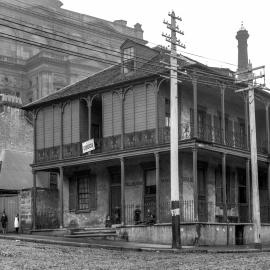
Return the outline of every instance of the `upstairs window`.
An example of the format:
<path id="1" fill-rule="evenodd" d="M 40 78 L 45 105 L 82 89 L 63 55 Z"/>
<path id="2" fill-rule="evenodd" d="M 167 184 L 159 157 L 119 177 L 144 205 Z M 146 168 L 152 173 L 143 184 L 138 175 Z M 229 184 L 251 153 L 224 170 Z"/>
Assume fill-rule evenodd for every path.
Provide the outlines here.
<path id="1" fill-rule="evenodd" d="M 170 127 L 170 100 L 167 98 L 165 98 L 165 127 Z"/>
<path id="2" fill-rule="evenodd" d="M 135 67 L 135 63 L 134 58 L 135 58 L 134 47 L 130 47 L 123 50 L 123 70 L 124 74 L 125 74 L 131 71 L 134 71 Z"/>
<path id="3" fill-rule="evenodd" d="M 58 176 L 57 178 L 58 174 L 56 173 L 52 173 L 51 171 L 50 176 L 50 189 L 57 189 L 57 180 Z"/>

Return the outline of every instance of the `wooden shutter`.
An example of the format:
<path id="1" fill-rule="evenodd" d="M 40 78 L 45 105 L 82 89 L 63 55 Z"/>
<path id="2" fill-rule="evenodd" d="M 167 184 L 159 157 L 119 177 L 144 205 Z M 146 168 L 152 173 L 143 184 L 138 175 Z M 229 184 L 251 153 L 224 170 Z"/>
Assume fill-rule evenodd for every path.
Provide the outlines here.
<path id="1" fill-rule="evenodd" d="M 103 129 L 102 127 L 104 137 L 112 136 L 113 132 L 112 125 L 113 125 L 113 121 L 112 118 L 113 114 L 112 109 L 113 111 L 112 104 L 112 94 L 111 92 L 107 92 L 102 95 L 103 103 Z M 120 122 L 120 119 L 119 120 Z"/>
<path id="2" fill-rule="evenodd" d="M 193 108 L 190 108 L 190 123 L 192 127 L 194 123 L 194 112 Z"/>
<path id="3" fill-rule="evenodd" d="M 63 144 L 70 144 L 71 142 L 71 104 L 69 103 L 65 105 L 63 115 Z"/>
<path id="4" fill-rule="evenodd" d="M 212 127 L 211 118 L 211 114 L 208 114 L 207 112 L 206 117 L 206 133 L 207 139 L 208 141 L 212 141 Z"/>
<path id="5" fill-rule="evenodd" d="M 73 177 L 69 179 L 69 210 L 71 211 L 75 211 L 77 208 L 77 178 L 75 177 Z"/>
<path id="6" fill-rule="evenodd" d="M 227 119 L 225 120 L 226 126 L 225 128 L 226 132 L 226 144 L 230 146 L 233 146 L 234 145 L 233 140 L 233 125 L 232 120 Z"/>
<path id="7" fill-rule="evenodd" d="M 92 210 L 96 210 L 97 208 L 97 194 L 96 179 L 96 175 L 92 175 L 90 176 L 89 187 L 89 209 Z"/>
<path id="8" fill-rule="evenodd" d="M 216 204 L 219 204 L 223 202 L 223 196 L 222 179 L 222 172 L 220 164 L 216 169 L 215 172 L 215 186 L 216 200 Z"/>
<path id="9" fill-rule="evenodd" d="M 146 89 L 137 87 L 134 91 L 135 115 L 135 131 L 141 131 L 146 129 Z"/>
<path id="10" fill-rule="evenodd" d="M 134 104 L 133 95 L 133 91 L 129 90 L 128 90 L 125 95 L 124 106 L 124 128 L 125 133 L 135 132 L 134 131 Z"/>
<path id="11" fill-rule="evenodd" d="M 53 117 L 54 121 L 54 146 L 60 146 L 61 142 L 61 110 L 61 109 L 59 105 L 54 107 L 54 109 L 53 113 L 54 113 Z"/>
<path id="12" fill-rule="evenodd" d="M 122 119 L 121 110 L 121 105 L 120 94 L 114 93 L 112 95 L 112 107 L 113 105 L 112 114 L 113 128 L 112 135 L 116 135 L 121 134 L 121 117 Z"/>
<path id="13" fill-rule="evenodd" d="M 147 124 L 146 122 L 147 129 L 154 129 L 155 127 L 156 117 L 155 119 L 156 114 L 155 93 L 154 88 L 150 86 L 147 86 L 146 89 L 146 112 Z"/>
<path id="14" fill-rule="evenodd" d="M 190 123 L 191 133 L 191 137 L 195 136 L 194 135 L 194 112 L 193 108 L 190 108 Z"/>
<path id="15" fill-rule="evenodd" d="M 44 114 L 42 110 L 40 110 L 37 115 L 36 124 L 36 146 L 37 150 L 45 148 L 44 147 Z"/>
<path id="16" fill-rule="evenodd" d="M 215 141 L 217 143 L 221 143 L 221 119 L 220 117 L 215 115 L 214 118 L 214 125 Z"/>
<path id="17" fill-rule="evenodd" d="M 73 100 L 71 103 L 71 114 L 72 112 L 71 119 L 71 128 L 72 126 L 71 133 L 72 143 L 76 143 L 80 141 L 80 129 L 79 122 L 80 124 L 79 115 L 79 100 Z"/>
<path id="18" fill-rule="evenodd" d="M 46 107 L 44 110 L 44 128 L 45 148 L 48 148 L 53 146 L 53 131 L 54 133 L 53 126 L 53 110 L 52 106 L 50 107 Z"/>

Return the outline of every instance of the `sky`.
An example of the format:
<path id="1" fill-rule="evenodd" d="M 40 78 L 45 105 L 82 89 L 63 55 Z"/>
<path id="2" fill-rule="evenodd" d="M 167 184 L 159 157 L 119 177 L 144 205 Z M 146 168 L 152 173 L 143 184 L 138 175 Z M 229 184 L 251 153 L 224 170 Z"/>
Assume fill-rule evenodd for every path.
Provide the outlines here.
<path id="1" fill-rule="evenodd" d="M 237 68 L 237 41 L 235 38 L 237 32 L 240 28 L 242 23 L 249 33 L 248 46 L 248 56 L 254 68 L 255 67 L 265 65 L 266 82 L 268 87 L 270 87 L 270 31 L 269 0 L 218 0 L 168 0 L 164 1 L 156 0 L 138 0 L 134 1 L 120 0 L 109 1 L 103 0 L 94 1 L 90 0 L 61 0 L 63 4 L 62 8 L 78 12 L 111 21 L 121 19 L 126 20 L 128 26 L 133 27 L 136 23 L 140 23 L 144 32 L 144 39 L 148 41 L 148 45 L 152 47 L 158 44 L 163 45 L 168 45 L 161 33 L 170 33 L 163 23 L 164 20 L 169 21 L 168 13 L 174 10 L 175 14 L 182 18 L 182 22 L 178 22 L 179 27 L 185 34 L 177 37 L 185 44 L 186 49 L 179 48 L 179 53 L 190 57 L 210 66 L 222 67 L 226 67 L 235 71 Z M 203 57 L 196 57 L 191 54 L 202 56 Z"/>

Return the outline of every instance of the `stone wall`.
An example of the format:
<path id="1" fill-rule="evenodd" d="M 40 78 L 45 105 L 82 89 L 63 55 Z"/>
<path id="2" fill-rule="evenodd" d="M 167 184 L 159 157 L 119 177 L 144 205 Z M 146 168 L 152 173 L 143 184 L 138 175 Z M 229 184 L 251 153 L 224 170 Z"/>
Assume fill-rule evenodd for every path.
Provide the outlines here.
<path id="1" fill-rule="evenodd" d="M 58 208 L 59 201 L 58 190 L 54 190 L 39 188 L 37 188 L 36 199 L 36 204 L 37 208 L 36 215 L 36 223 L 37 229 L 54 228 L 59 228 L 59 206 Z M 33 227 L 32 211 L 33 203 L 33 189 L 26 189 L 19 192 L 19 211 L 20 215 L 21 229 L 23 233 L 28 233 Z"/>
<path id="2" fill-rule="evenodd" d="M 20 192 L 18 196 L 19 196 L 19 211 L 20 215 L 21 231 L 24 233 L 29 233 L 32 228 L 32 189 L 21 190 Z"/>
<path id="3" fill-rule="evenodd" d="M 54 228 L 59 228 L 59 193 L 57 189 L 49 189 L 37 188 L 36 205 L 37 206 L 36 211 L 36 225 L 37 229 Z"/>
<path id="4" fill-rule="evenodd" d="M 1 129 L 0 138 L 0 151 L 3 149 L 11 149 L 21 151 L 25 151 L 29 152 L 33 150 L 33 126 L 25 119 L 23 115 L 23 111 L 19 109 L 8 107 L 6 107 L 6 110 L 0 114 L 0 131 Z"/>

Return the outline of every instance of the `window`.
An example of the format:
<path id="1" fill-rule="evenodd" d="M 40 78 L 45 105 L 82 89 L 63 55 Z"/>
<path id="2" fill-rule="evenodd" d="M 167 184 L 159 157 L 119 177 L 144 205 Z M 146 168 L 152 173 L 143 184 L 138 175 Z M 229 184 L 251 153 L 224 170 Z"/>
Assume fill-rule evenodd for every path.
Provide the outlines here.
<path id="1" fill-rule="evenodd" d="M 96 124 L 92 124 L 91 127 L 92 125 L 91 131 L 92 135 L 91 138 L 95 138 L 96 139 L 101 137 L 100 134 L 100 125 Z"/>
<path id="2" fill-rule="evenodd" d="M 167 98 L 165 98 L 165 127 L 170 127 L 170 100 Z"/>
<path id="3" fill-rule="evenodd" d="M 50 176 L 50 189 L 57 189 L 57 175 L 58 177 L 57 173 L 52 173 L 51 171 Z"/>
<path id="4" fill-rule="evenodd" d="M 79 179 L 78 184 L 78 209 L 80 210 L 84 210 L 89 208 L 89 183 L 88 185 L 89 180 L 88 177 L 83 177 Z"/>
<path id="5" fill-rule="evenodd" d="M 235 183 L 236 183 L 235 178 L 235 173 L 231 171 L 230 167 L 226 167 L 226 190 L 227 202 L 228 204 L 232 204 L 235 203 L 235 197 L 236 192 Z M 223 202 L 223 191 L 222 174 L 222 170 L 221 165 L 219 165 L 215 172 L 215 178 L 216 198 L 216 204 L 222 204 Z"/>
<path id="6" fill-rule="evenodd" d="M 96 182 L 96 176 L 94 175 L 90 175 L 89 173 L 85 173 L 81 174 L 81 173 L 77 175 L 76 175 L 70 179 L 69 184 L 69 207 L 70 211 L 85 211 L 96 210 L 97 206 L 97 202 L 96 204 L 97 199 Z"/>
<path id="7" fill-rule="evenodd" d="M 223 201 L 223 195 L 222 191 L 223 193 L 222 182 L 222 172 L 221 167 L 220 165 L 217 169 L 216 167 L 215 174 L 215 184 L 216 200 L 216 204 L 221 204 Z"/>
<path id="8" fill-rule="evenodd" d="M 145 173 L 145 195 L 152 195 L 156 194 L 156 184 L 155 169 L 151 169 L 153 170 L 146 170 Z"/>
<path id="9" fill-rule="evenodd" d="M 125 74 L 131 71 L 134 71 L 135 66 L 134 57 L 135 56 L 134 51 L 134 47 L 130 47 L 123 50 L 123 70 L 124 74 Z"/>
<path id="10" fill-rule="evenodd" d="M 245 169 L 238 168 L 237 170 L 238 178 L 238 202 L 241 203 L 247 203 L 247 195 L 246 178 L 246 174 Z"/>

